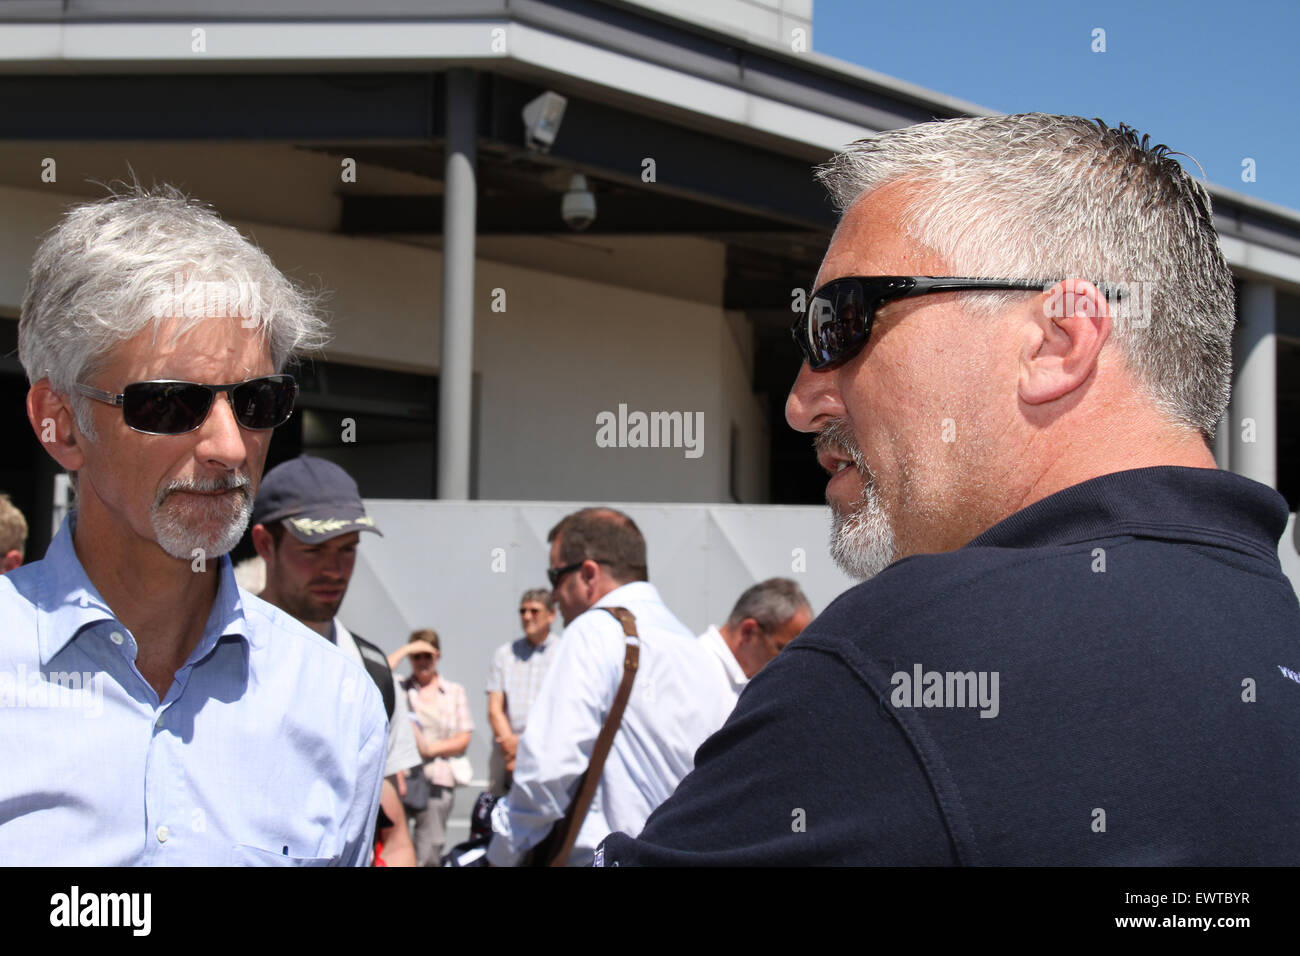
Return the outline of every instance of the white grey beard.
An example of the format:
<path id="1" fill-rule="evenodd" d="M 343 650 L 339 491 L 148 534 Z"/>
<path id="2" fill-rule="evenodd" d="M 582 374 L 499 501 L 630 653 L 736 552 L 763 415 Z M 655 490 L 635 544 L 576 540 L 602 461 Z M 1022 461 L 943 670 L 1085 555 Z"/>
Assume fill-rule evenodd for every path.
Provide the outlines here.
<path id="1" fill-rule="evenodd" d="M 864 484 L 862 495 L 851 511 L 843 513 L 831 502 L 832 522 L 830 549 L 833 560 L 846 575 L 859 580 L 865 580 L 874 576 L 896 559 L 896 544 L 893 530 L 881 505 L 873 483 L 867 474 L 863 473 Z"/>
<path id="2" fill-rule="evenodd" d="M 838 450 L 850 457 L 863 482 L 862 492 L 857 502 L 846 512 L 840 511 L 828 497 L 832 518 L 830 549 L 833 560 L 848 576 L 861 580 L 871 578 L 895 560 L 897 552 L 894 530 L 881 504 L 872 476 L 850 427 L 844 418 L 835 418 L 817 434 L 814 444 L 817 451 Z"/>
<path id="3" fill-rule="evenodd" d="M 226 480 L 185 480 L 174 482 L 161 492 L 152 509 L 151 522 L 158 545 L 171 556 L 188 561 L 196 557 L 196 549 L 206 558 L 215 558 L 228 553 L 239 543 L 251 518 L 253 503 L 246 475 Z M 214 498 L 174 497 L 173 492 L 186 490 L 212 491 L 230 489 L 231 493 Z"/>

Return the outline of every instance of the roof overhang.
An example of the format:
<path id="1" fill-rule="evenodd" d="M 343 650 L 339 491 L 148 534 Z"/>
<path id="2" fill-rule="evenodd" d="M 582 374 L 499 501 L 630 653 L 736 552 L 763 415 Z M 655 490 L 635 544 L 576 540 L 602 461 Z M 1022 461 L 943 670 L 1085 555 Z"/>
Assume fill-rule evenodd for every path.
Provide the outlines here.
<path id="1" fill-rule="evenodd" d="M 208 0 L 83 0 L 70 9 L 60 0 L 13 0 L 0 11 L 0 73 L 35 75 L 121 74 L 422 73 L 466 66 L 539 86 L 555 85 L 597 103 L 815 163 L 845 144 L 872 133 L 937 118 L 989 114 L 987 109 L 815 53 L 784 51 L 612 0 L 370 0 L 361 13 L 355 0 L 320 0 L 307 15 L 295 0 L 260 0 L 256 5 Z M 1212 185 L 1227 260 L 1239 271 L 1300 289 L 1300 213 Z M 202 51 L 197 50 L 195 30 L 202 30 Z"/>

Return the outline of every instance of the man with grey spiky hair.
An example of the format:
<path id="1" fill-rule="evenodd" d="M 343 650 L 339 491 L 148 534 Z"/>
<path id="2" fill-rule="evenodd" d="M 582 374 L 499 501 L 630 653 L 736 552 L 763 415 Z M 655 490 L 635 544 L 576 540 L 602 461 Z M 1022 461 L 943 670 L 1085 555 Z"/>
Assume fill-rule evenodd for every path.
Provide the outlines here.
<path id="1" fill-rule="evenodd" d="M 750 680 L 806 628 L 813 618 L 811 606 L 796 582 L 789 578 L 777 577 L 759 582 L 746 589 L 737 600 L 725 623 L 721 627 L 711 626 L 698 638 L 712 652 L 719 666 L 721 693 L 732 707 Z"/>
<path id="2" fill-rule="evenodd" d="M 1218 246 L 1207 192 L 1166 150 L 1129 130 L 1075 117 L 1028 114 L 948 120 L 895 130 L 853 144 L 820 171 L 843 212 L 804 314 L 792 329 L 804 360 L 786 404 L 789 425 L 814 435 L 832 515 L 832 552 L 845 572 L 866 580 L 840 597 L 750 683 L 727 724 L 698 750 L 694 769 L 634 840 L 616 833 L 595 854 L 598 864 L 1200 865 L 1293 863 L 1300 855 L 1294 783 L 1300 776 L 1299 604 L 1276 553 L 1289 511 L 1277 491 L 1216 468 L 1209 444 L 1230 396 L 1234 282 Z"/>
<path id="3" fill-rule="evenodd" d="M 268 257 L 210 209 L 169 188 L 135 188 L 70 209 L 35 254 L 19 322 L 19 357 L 30 380 L 27 414 L 46 451 L 73 476 L 77 502 L 42 559 L 0 579 L 0 814 L 0 859 L 11 865 L 365 864 L 369 855 L 388 731 L 379 693 L 361 668 L 294 619 L 237 587 L 227 553 L 246 530 L 273 429 L 291 417 L 297 387 L 283 369 L 293 356 L 322 343 L 325 329 L 308 298 L 277 270 Z"/>

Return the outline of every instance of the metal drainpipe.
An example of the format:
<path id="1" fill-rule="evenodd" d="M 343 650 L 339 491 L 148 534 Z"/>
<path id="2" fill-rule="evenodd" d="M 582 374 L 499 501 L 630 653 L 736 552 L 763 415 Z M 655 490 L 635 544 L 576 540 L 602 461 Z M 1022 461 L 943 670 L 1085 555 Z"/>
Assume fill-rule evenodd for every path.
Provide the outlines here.
<path id="1" fill-rule="evenodd" d="M 470 499 L 475 242 L 476 238 L 476 144 L 477 96 L 475 72 L 467 69 L 454 69 L 447 72 L 445 109 L 446 123 L 446 147 L 443 234 L 443 278 L 439 386 L 437 491 L 439 499 L 466 500 Z"/>

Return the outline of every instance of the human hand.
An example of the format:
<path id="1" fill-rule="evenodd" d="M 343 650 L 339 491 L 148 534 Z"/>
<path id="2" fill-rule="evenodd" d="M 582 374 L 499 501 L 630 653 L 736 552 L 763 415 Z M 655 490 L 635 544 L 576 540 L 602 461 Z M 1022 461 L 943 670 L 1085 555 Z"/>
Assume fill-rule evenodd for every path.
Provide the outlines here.
<path id="1" fill-rule="evenodd" d="M 513 733 L 503 736 L 497 736 L 495 740 L 509 764 L 512 764 L 517 754 L 518 744 L 519 737 Z"/>

